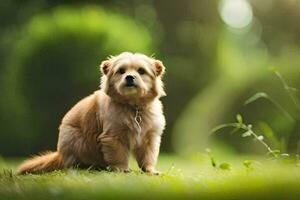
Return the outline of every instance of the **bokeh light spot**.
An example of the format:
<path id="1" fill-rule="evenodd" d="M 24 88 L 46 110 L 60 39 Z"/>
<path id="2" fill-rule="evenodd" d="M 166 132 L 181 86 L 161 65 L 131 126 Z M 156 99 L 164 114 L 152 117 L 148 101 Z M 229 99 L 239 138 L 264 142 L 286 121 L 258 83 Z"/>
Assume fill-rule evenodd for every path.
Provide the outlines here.
<path id="1" fill-rule="evenodd" d="M 241 29 L 246 27 L 252 22 L 253 18 L 253 14 L 251 5 L 249 4 L 247 0 L 223 0 L 220 2 L 219 11 L 222 19 L 228 26 L 232 28 Z"/>

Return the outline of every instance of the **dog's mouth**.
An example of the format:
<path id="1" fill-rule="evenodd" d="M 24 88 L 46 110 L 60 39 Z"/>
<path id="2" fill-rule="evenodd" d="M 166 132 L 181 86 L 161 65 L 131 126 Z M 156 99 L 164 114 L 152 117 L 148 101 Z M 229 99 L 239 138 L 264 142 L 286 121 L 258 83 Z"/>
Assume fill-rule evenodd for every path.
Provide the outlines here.
<path id="1" fill-rule="evenodd" d="M 134 83 L 128 83 L 128 81 L 125 85 L 126 88 L 137 88 L 137 85 Z"/>
<path id="2" fill-rule="evenodd" d="M 138 93 L 139 87 L 136 83 L 132 82 L 134 83 L 130 82 L 125 82 L 127 83 L 124 83 L 120 91 L 122 95 L 129 96 L 136 96 Z"/>

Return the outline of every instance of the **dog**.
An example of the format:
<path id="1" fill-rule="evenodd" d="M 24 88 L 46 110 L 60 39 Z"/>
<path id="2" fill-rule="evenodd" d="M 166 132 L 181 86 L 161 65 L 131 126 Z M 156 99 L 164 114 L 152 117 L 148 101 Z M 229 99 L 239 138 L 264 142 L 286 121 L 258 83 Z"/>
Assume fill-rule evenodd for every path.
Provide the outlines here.
<path id="1" fill-rule="evenodd" d="M 99 169 L 110 169 L 114 171 L 125 172 L 129 172 L 129 156 L 131 152 L 134 156 L 141 170 L 150 174 L 158 174 L 155 167 L 158 158 L 161 139 L 162 134 L 165 127 L 165 119 L 160 98 L 166 95 L 162 80 L 165 68 L 162 62 L 158 60 L 139 53 L 124 52 L 119 55 L 110 57 L 101 63 L 100 70 L 102 73 L 100 88 L 91 95 L 81 100 L 72 108 L 67 113 L 62 120 L 59 130 L 59 136 L 57 146 L 57 151 L 40 154 L 24 162 L 18 169 L 18 174 L 35 173 L 42 173 L 77 166 L 93 167 Z"/>

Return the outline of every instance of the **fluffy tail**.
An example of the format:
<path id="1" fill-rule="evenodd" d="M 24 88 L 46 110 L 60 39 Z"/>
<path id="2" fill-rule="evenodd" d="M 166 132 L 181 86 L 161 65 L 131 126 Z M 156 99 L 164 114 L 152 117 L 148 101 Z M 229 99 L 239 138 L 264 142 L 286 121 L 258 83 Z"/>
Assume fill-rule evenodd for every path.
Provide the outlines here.
<path id="1" fill-rule="evenodd" d="M 27 160 L 19 167 L 17 172 L 18 174 L 33 173 L 39 173 L 48 172 L 63 168 L 63 164 L 61 154 L 60 156 L 59 152 L 48 152 L 41 154 L 32 158 L 32 159 Z"/>

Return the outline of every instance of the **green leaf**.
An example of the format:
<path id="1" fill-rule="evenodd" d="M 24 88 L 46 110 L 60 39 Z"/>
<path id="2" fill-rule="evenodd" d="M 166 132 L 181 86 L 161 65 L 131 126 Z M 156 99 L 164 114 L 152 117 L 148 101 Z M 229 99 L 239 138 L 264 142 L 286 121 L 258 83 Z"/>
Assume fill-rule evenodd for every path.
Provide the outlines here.
<path id="1" fill-rule="evenodd" d="M 221 163 L 219 167 L 220 169 L 225 170 L 231 170 L 231 165 L 228 163 L 224 163 L 226 162 L 222 163 Z"/>
<path id="2" fill-rule="evenodd" d="M 241 115 L 239 113 L 236 117 L 238 123 L 243 124 L 243 119 Z"/>
<path id="3" fill-rule="evenodd" d="M 277 137 L 273 130 L 269 125 L 270 124 L 268 124 L 264 122 L 259 122 L 259 126 L 263 133 L 266 137 L 267 138 L 272 141 L 272 142 L 275 147 L 276 148 L 280 148 L 280 141 Z"/>
<path id="4" fill-rule="evenodd" d="M 251 160 L 245 160 L 243 163 L 245 167 L 250 168 L 251 164 L 252 166 L 253 161 Z"/>
<path id="5" fill-rule="evenodd" d="M 238 128 L 241 126 L 237 123 L 229 123 L 227 124 L 222 124 L 216 127 L 211 130 L 211 134 L 214 133 L 215 133 L 222 129 L 231 127 L 232 128 Z"/>
<path id="6" fill-rule="evenodd" d="M 267 153 L 268 155 L 272 154 L 277 156 L 280 155 L 281 151 L 279 150 L 274 150 L 272 151 Z"/>
<path id="7" fill-rule="evenodd" d="M 251 103 L 256 101 L 257 100 L 261 98 L 265 98 L 269 99 L 269 97 L 266 93 L 262 92 L 257 93 L 255 94 L 245 101 L 244 105 L 247 105 Z"/>
<path id="8" fill-rule="evenodd" d="M 247 137 L 251 136 L 251 131 L 248 131 L 244 133 L 243 132 L 242 137 Z"/>
<path id="9" fill-rule="evenodd" d="M 253 164 L 257 161 L 253 160 L 245 160 L 243 163 L 244 166 L 249 169 L 252 168 L 253 168 Z"/>

